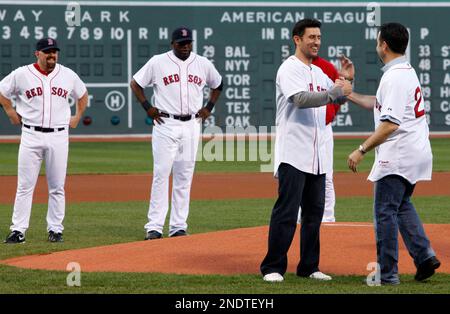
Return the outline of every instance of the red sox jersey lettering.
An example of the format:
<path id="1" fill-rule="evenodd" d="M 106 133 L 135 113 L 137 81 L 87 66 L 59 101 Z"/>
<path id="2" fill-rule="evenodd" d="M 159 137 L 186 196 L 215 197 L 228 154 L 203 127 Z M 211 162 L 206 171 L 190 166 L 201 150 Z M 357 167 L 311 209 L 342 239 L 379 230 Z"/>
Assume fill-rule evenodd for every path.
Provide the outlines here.
<path id="1" fill-rule="evenodd" d="M 26 96 L 29 100 L 30 99 L 37 96 L 41 96 L 43 95 L 43 91 L 41 87 L 37 87 L 25 91 Z M 59 96 L 65 99 L 67 99 L 68 93 L 68 91 L 62 88 L 54 87 L 52 87 L 51 90 L 52 90 L 51 94 Z"/>
<path id="2" fill-rule="evenodd" d="M 327 90 L 321 87 L 322 86 L 317 85 L 316 88 L 318 92 L 325 91 Z M 311 82 L 309 85 L 309 91 L 313 92 L 314 90 L 313 84 Z"/>
<path id="3" fill-rule="evenodd" d="M 28 99 L 29 99 L 33 98 L 31 97 L 42 96 L 43 92 L 41 87 L 37 87 L 25 91 L 25 93 Z"/>
<path id="4" fill-rule="evenodd" d="M 61 97 L 65 99 L 67 99 L 68 93 L 68 91 L 62 88 L 56 87 L 52 87 L 52 93 L 50 94 L 55 95 L 56 95 Z"/>
<path id="5" fill-rule="evenodd" d="M 198 86 L 202 86 L 201 85 L 203 81 L 199 76 L 190 74 L 188 76 L 188 82 L 191 83 L 197 84 Z"/>
<path id="6" fill-rule="evenodd" d="M 207 59 L 192 52 L 190 57 L 184 61 L 177 58 L 172 51 L 166 53 L 154 56 L 133 76 L 134 80 L 143 88 L 152 86 L 153 88 L 155 102 L 153 105 L 160 110 L 170 114 L 181 115 L 191 115 L 196 113 L 202 108 L 204 100 L 203 88 L 207 85 L 212 88 L 216 88 L 220 85 L 222 78 L 212 63 Z"/>
<path id="7" fill-rule="evenodd" d="M 163 78 L 164 85 L 166 86 L 173 83 L 178 83 L 180 80 L 180 78 L 178 74 L 172 74 L 174 75 L 170 75 Z M 189 74 L 188 77 L 188 83 L 193 83 L 199 86 L 201 86 L 202 82 L 203 82 L 202 78 L 196 75 Z"/>
<path id="8" fill-rule="evenodd" d="M 171 75 L 164 77 L 163 78 L 164 85 L 166 86 L 172 83 L 176 83 L 180 81 L 179 75 L 178 74 L 174 74 L 172 75 Z"/>

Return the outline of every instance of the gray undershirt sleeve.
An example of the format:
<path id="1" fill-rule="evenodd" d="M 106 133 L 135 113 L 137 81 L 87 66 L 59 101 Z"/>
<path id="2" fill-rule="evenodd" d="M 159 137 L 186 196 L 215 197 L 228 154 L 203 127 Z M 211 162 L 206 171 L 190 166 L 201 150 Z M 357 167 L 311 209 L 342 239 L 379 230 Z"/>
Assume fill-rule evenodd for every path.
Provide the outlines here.
<path id="1" fill-rule="evenodd" d="M 340 87 L 335 87 L 330 90 L 319 92 L 309 92 L 303 91 L 293 95 L 290 99 L 294 105 L 300 108 L 306 108 L 319 107 L 336 101 L 341 102 L 342 100 L 343 92 Z"/>
<path id="2" fill-rule="evenodd" d="M 395 124 L 399 125 L 402 123 L 399 120 L 389 115 L 384 115 L 380 117 L 380 121 L 389 121 Z"/>

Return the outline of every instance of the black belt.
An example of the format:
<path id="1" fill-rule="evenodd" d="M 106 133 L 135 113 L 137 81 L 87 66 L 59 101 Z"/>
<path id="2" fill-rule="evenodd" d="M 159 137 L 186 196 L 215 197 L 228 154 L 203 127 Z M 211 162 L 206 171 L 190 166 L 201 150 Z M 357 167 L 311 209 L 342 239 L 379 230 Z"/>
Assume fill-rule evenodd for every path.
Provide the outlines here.
<path id="1" fill-rule="evenodd" d="M 45 128 L 37 126 L 32 126 L 24 124 L 23 125 L 24 127 L 29 129 L 33 129 L 40 132 L 47 133 L 55 132 L 65 130 L 65 127 L 57 128 Z"/>
<path id="2" fill-rule="evenodd" d="M 193 115 L 174 115 L 159 111 L 160 116 L 168 118 L 171 118 L 182 121 L 188 121 L 192 119 L 193 117 Z M 195 114 L 195 118 L 199 117 L 199 115 L 197 114 Z"/>

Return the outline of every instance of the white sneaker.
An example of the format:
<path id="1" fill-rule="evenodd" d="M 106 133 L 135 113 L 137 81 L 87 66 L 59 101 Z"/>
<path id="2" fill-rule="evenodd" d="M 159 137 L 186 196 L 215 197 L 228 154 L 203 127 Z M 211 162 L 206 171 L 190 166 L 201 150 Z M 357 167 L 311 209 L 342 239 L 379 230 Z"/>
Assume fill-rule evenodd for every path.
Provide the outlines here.
<path id="1" fill-rule="evenodd" d="M 270 274 L 266 274 L 263 278 L 264 281 L 271 282 L 282 282 L 284 279 L 282 275 L 278 273 L 268 273 Z"/>
<path id="2" fill-rule="evenodd" d="M 319 271 L 313 273 L 308 277 L 313 279 L 327 281 L 332 280 L 332 277 L 325 274 Z"/>

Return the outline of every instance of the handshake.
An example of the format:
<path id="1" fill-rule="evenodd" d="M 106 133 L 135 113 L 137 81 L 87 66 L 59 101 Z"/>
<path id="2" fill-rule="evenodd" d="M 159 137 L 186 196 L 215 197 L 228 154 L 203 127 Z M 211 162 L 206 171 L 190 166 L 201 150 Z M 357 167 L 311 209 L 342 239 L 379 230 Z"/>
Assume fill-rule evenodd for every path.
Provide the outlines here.
<path id="1" fill-rule="evenodd" d="M 350 81 L 345 79 L 344 77 L 340 77 L 340 78 L 336 80 L 334 85 L 333 88 L 339 88 L 342 90 L 343 94 L 343 96 L 347 96 L 351 94 L 352 92 L 352 85 Z"/>

